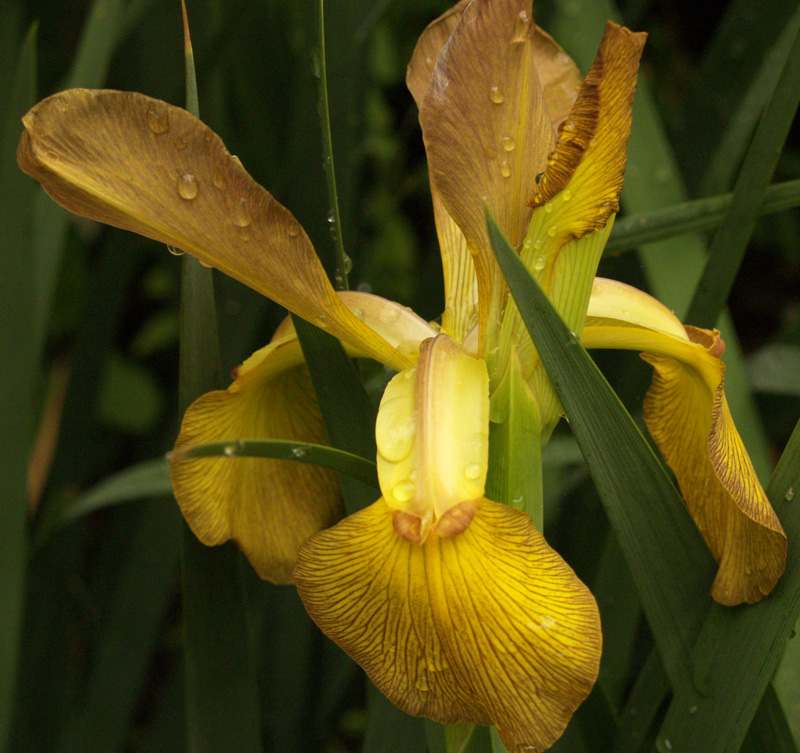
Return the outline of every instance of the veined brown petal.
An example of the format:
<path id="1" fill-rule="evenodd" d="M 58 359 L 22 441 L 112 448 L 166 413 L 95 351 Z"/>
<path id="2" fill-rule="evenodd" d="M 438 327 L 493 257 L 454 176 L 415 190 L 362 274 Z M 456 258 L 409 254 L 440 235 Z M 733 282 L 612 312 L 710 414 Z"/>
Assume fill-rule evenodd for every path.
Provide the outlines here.
<path id="1" fill-rule="evenodd" d="M 263 438 L 327 444 L 327 435 L 297 337 L 288 335 L 255 352 L 237 371 L 236 381 L 225 391 L 213 391 L 202 396 L 187 409 L 175 448 L 172 470 L 173 491 L 190 528 L 205 545 L 217 545 L 231 539 L 237 543 L 261 577 L 275 583 L 290 583 L 298 549 L 309 536 L 339 520 L 344 512 L 336 473 L 310 465 L 273 459 L 232 457 L 185 459 L 180 451 L 197 444 L 232 439 Z"/>
<path id="2" fill-rule="evenodd" d="M 720 358 L 725 348 L 718 332 L 682 326 L 671 312 L 651 297 L 631 287 L 608 280 L 597 280 L 581 341 L 586 348 L 620 348 L 644 351 L 641 356 L 655 368 L 652 384 L 645 400 L 645 419 L 650 432 L 675 475 L 692 516 L 720 566 L 710 594 L 717 601 L 728 606 L 759 601 L 770 592 L 785 569 L 787 538 L 760 484 L 732 419 L 724 392 L 725 365 Z"/>
<path id="3" fill-rule="evenodd" d="M 478 290 L 475 269 L 464 235 L 443 204 L 431 172 L 431 189 L 437 230 L 443 263 L 445 291 L 445 310 L 442 317 L 442 331 L 461 342 L 478 319 Z M 534 61 L 544 90 L 544 96 L 550 118 L 555 127 L 567 117 L 582 83 L 582 77 L 573 61 L 547 33 L 537 26 L 532 41 Z M 421 35 L 407 70 L 406 82 L 419 108 L 430 86 L 435 64 L 442 49 L 447 42 L 470 0 L 462 0 L 430 24 Z"/>
<path id="4" fill-rule="evenodd" d="M 598 672 L 601 644 L 599 616 L 593 596 L 561 558 L 549 547 L 526 514 L 484 499 L 478 500 L 478 509 L 468 529 L 447 540 L 432 533 L 423 545 L 409 543 L 394 532 L 390 508 L 382 500 L 308 540 L 300 552 L 294 578 L 306 608 L 319 627 L 363 667 L 380 691 L 407 713 L 446 723 L 461 721 L 495 725 L 505 745 L 512 751 L 546 750 L 560 735 L 573 712 L 590 691 Z"/>
<path id="5" fill-rule="evenodd" d="M 520 243 L 532 211 L 524 203 L 555 141 L 532 51 L 535 28 L 531 18 L 529 0 L 472 0 L 435 62 L 429 89 L 422 102 L 420 117 L 432 181 L 446 208 L 464 234 L 470 252 L 474 255 L 478 284 L 481 327 L 485 330 L 491 308 L 498 308 L 501 279 L 487 236 L 484 206 L 486 203 L 512 245 Z"/>
<path id="6" fill-rule="evenodd" d="M 56 94 L 39 103 L 22 119 L 25 127 L 18 149 L 18 161 L 23 170 L 39 181 L 55 201 L 77 214 L 135 232 L 193 254 L 206 263 L 239 280 L 316 325 L 396 369 L 407 367 L 409 361 L 354 316 L 340 301 L 329 281 L 304 230 L 291 214 L 249 176 L 238 160 L 230 155 L 217 135 L 186 111 L 140 94 L 76 89 Z"/>

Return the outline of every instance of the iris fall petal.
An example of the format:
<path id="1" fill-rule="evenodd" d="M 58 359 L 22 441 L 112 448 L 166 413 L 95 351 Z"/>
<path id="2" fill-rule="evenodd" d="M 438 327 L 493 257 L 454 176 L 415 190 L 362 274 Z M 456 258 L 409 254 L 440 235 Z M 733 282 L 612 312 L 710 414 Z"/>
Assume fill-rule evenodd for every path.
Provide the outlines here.
<path id="1" fill-rule="evenodd" d="M 53 199 L 72 212 L 152 238 L 192 254 L 279 303 L 295 313 L 395 369 L 405 368 L 409 362 L 342 306 L 306 234 L 296 219 L 248 174 L 239 161 L 228 153 L 219 137 L 186 111 L 137 93 L 73 89 L 53 95 L 36 105 L 23 119 L 25 128 L 17 151 L 20 167 L 41 183 Z"/>
<path id="2" fill-rule="evenodd" d="M 344 513 L 336 474 L 315 466 L 288 461 L 259 458 L 181 458 L 181 450 L 197 444 L 236 438 L 291 439 L 295 441 L 327 444 L 327 436 L 297 337 L 289 335 L 256 352 L 238 369 L 237 378 L 227 390 L 207 393 L 194 402 L 185 414 L 173 456 L 172 479 L 175 495 L 189 526 L 201 541 L 210 546 L 234 539 L 261 577 L 276 583 L 290 583 L 298 549 L 309 536 L 335 523 Z"/>
<path id="3" fill-rule="evenodd" d="M 456 537 L 443 539 L 433 532 L 422 545 L 410 543 L 395 533 L 391 511 L 383 499 L 309 540 L 300 551 L 294 577 L 303 602 L 316 623 L 366 670 L 373 682 L 394 703 L 411 715 L 423 715 L 444 723 L 460 721 L 495 725 L 510 751 L 545 750 L 559 737 L 573 712 L 590 691 L 598 670 L 601 642 L 599 618 L 594 598 L 565 562 L 547 545 L 526 514 L 482 498 L 470 526 Z"/>
<path id="4" fill-rule="evenodd" d="M 582 339 L 585 348 L 611 347 L 644 351 L 641 356 L 654 367 L 653 381 L 644 403 L 645 420 L 667 463 L 674 471 L 689 510 L 720 566 L 711 591 L 714 600 L 726 605 L 758 602 L 773 589 L 785 566 L 787 541 L 783 530 L 761 486 L 731 416 L 724 392 L 725 366 L 720 357 L 725 348 L 718 332 L 681 326 L 673 314 L 661 304 L 640 291 L 609 280 L 597 280 Z"/>

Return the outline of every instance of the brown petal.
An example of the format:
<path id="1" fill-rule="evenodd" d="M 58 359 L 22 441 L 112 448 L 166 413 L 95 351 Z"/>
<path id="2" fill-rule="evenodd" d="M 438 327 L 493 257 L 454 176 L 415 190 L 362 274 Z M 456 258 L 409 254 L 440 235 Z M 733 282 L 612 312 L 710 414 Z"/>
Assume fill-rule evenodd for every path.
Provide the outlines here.
<path id="1" fill-rule="evenodd" d="M 554 135 L 536 69 L 533 51 L 534 26 L 530 14 L 530 3 L 523 0 L 474 0 L 467 7 L 436 62 L 429 89 L 423 100 L 420 115 L 432 179 L 447 209 L 465 235 L 470 252 L 474 254 L 478 280 L 482 326 L 486 326 L 494 292 L 500 286 L 500 278 L 487 236 L 484 203 L 489 207 L 512 246 L 520 242 L 531 215 L 524 203 L 554 144 Z"/>
<path id="2" fill-rule="evenodd" d="M 304 230 L 292 215 L 249 176 L 238 160 L 230 155 L 217 135 L 186 111 L 136 93 L 76 89 L 56 94 L 35 106 L 23 119 L 25 129 L 18 148 L 18 161 L 23 170 L 38 180 L 56 201 L 75 213 L 147 236 L 188 252 L 276 301 L 290 310 L 394 368 L 403 369 L 409 362 L 344 307 L 332 288 Z"/>

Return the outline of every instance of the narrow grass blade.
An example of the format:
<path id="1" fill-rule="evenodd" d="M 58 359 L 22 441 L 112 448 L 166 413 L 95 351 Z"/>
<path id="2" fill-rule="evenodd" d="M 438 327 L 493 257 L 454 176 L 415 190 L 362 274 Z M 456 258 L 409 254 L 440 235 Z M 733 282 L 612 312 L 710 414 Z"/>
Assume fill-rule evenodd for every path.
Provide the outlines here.
<path id="1" fill-rule="evenodd" d="M 104 608 L 103 619 L 92 647 L 92 658 L 85 692 L 78 707 L 68 719 L 53 753 L 83 753 L 90 750 L 118 751 L 126 748 L 134 722 L 135 713 L 148 678 L 152 658 L 161 637 L 162 623 L 174 597 L 178 580 L 180 545 L 178 511 L 172 506 L 167 507 L 158 502 L 147 502 L 139 510 L 119 572 L 114 581 L 112 594 Z"/>
<path id="2" fill-rule="evenodd" d="M 224 441 L 197 445 L 185 450 L 182 456 L 191 458 L 221 456 L 234 457 L 258 457 L 280 459 L 305 463 L 334 470 L 378 489 L 377 471 L 375 462 L 354 454 L 322 445 L 306 443 L 299 444 L 290 440 L 249 440 L 245 439 Z"/>
<path id="3" fill-rule="evenodd" d="M 766 491 L 790 542 L 785 573 L 770 596 L 756 605 L 730 610 L 715 604 L 705 623 L 693 651 L 695 674 L 700 670 L 699 682 L 711 695 L 703 696 L 693 685 L 683 685 L 677 688 L 659 737 L 673 745 L 675 750 L 694 751 L 705 753 L 731 753 L 738 750 L 800 614 L 800 549 L 795 545 L 800 539 L 800 509 L 795 498 L 795 491 L 800 489 L 800 423 L 798 423 L 774 472 Z"/>
<path id="4" fill-rule="evenodd" d="M 687 233 L 711 230 L 722 223 L 733 202 L 733 192 L 721 195 L 700 199 L 617 219 L 605 248 L 604 255 L 616 254 L 624 250 L 631 250 L 641 245 L 670 238 Z M 771 185 L 766 191 L 759 210 L 761 216 L 785 210 L 800 205 L 800 179 Z"/>
<path id="5" fill-rule="evenodd" d="M 120 38 L 119 30 L 122 25 L 124 4 L 122 0 L 94 0 L 89 10 L 74 60 L 61 85 L 62 89 L 76 87 L 97 88 L 105 82 L 110 63 Z M 36 342 L 40 346 L 44 339 L 52 297 L 65 246 L 67 229 L 70 215 L 47 196 L 43 190 L 39 190 L 34 204 L 35 220 L 35 231 L 33 239 L 33 252 L 38 272 L 38 280 L 34 312 Z"/>
<path id="6" fill-rule="evenodd" d="M 329 206 L 329 218 L 334 241 L 336 256 L 335 286 L 346 291 L 349 287 L 348 278 L 351 262 L 345 250 L 337 187 L 328 90 L 327 62 L 325 33 L 324 0 L 316 0 L 315 6 L 317 25 L 317 47 L 315 61 L 315 74 L 318 78 L 319 86 L 319 109 L 328 192 Z"/>
<path id="7" fill-rule="evenodd" d="M 64 507 L 58 508 L 51 512 L 51 508 L 46 509 L 38 526 L 33 541 L 33 547 L 36 551 L 60 528 L 85 516 L 104 508 L 133 500 L 172 496 L 172 489 L 168 461 L 163 458 L 145 461 L 108 477 Z"/>
<path id="8" fill-rule="evenodd" d="M 712 602 L 707 594 L 714 564 L 682 501 L 646 441 L 574 334 L 570 333 L 550 303 L 501 234 L 492 217 L 488 217 L 490 239 L 513 296 L 565 410 L 633 574 L 642 603 L 672 683 L 684 682 L 689 646 L 697 621 Z M 648 500 L 647 505 L 631 504 L 631 500 Z"/>
<path id="9" fill-rule="evenodd" d="M 34 183 L 18 171 L 15 158 L 20 118 L 34 102 L 36 93 L 36 26 L 32 26 L 22 43 L 10 81 L 4 81 L 2 88 L 7 97 L 0 112 L 0 226 L 3 272 L 0 278 L 0 352 L 5 355 L 0 361 L 0 384 L 3 388 L 0 403 L 0 424 L 3 428 L 0 449 L 3 459 L 0 465 L 0 593 L 0 751 L 6 750 L 13 709 L 21 636 L 28 553 L 27 517 L 28 508 L 27 471 L 34 425 L 34 399 L 39 353 L 34 342 L 32 312 L 38 284 L 35 267 L 31 263 L 31 205 Z"/>
<path id="10" fill-rule="evenodd" d="M 335 448 L 366 459 L 376 458 L 377 453 L 374 434 L 375 422 L 375 412 L 364 389 L 357 372 L 338 340 L 301 319 L 293 316 L 294 323 L 309 370 L 331 444 Z M 343 477 L 342 485 L 346 508 L 349 515 L 373 502 L 377 499 L 374 486 Z"/>
<path id="11" fill-rule="evenodd" d="M 701 278 L 697 285 L 687 316 L 689 320 L 698 326 L 709 328 L 714 326 L 726 302 L 756 223 L 760 206 L 800 101 L 800 26 L 798 28 L 782 73 L 760 122 L 736 183 L 732 204 L 723 223 L 715 234 Z"/>
<path id="12" fill-rule="evenodd" d="M 788 724 L 787 718 L 772 684 L 768 686 L 741 747 L 741 753 L 761 753 L 766 750 L 772 753 L 797 753 L 798 749 Z"/>
<path id="13" fill-rule="evenodd" d="M 189 753 L 260 753 L 262 748 L 258 691 L 253 673 L 242 577 L 242 556 L 232 544 L 211 548 L 203 546 L 184 522 L 182 568 L 183 584 L 184 640 L 187 704 L 187 745 Z M 221 386 L 220 359 L 214 298 L 212 270 L 205 268 L 195 259 L 187 255 L 182 261 L 179 398 L 182 413 L 202 393 Z M 194 61 L 184 15 L 187 82 L 187 103 L 198 116 L 194 76 Z"/>

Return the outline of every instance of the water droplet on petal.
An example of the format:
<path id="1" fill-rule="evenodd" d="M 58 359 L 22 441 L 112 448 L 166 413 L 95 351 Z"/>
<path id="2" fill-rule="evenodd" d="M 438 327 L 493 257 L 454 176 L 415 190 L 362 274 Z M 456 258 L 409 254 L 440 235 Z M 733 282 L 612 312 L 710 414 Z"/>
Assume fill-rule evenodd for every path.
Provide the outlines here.
<path id="1" fill-rule="evenodd" d="M 554 209 L 552 202 L 547 202 L 544 207 L 544 208 L 547 213 L 551 213 L 555 210 Z"/>
<path id="2" fill-rule="evenodd" d="M 215 173 L 212 178 L 212 182 L 214 186 L 220 190 L 225 190 L 227 187 L 227 181 L 222 173 Z"/>
<path id="3" fill-rule="evenodd" d="M 185 150 L 188 146 L 188 141 L 181 137 L 180 137 L 175 140 L 175 147 L 180 151 Z"/>
<path id="4" fill-rule="evenodd" d="M 500 169 L 501 175 L 505 178 L 509 177 L 511 173 L 511 169 L 506 159 L 501 162 Z"/>
<path id="5" fill-rule="evenodd" d="M 300 233 L 300 228 L 299 224 L 293 221 L 287 228 L 287 234 L 291 237 L 297 237 Z"/>
<path id="6" fill-rule="evenodd" d="M 185 251 L 171 245 L 167 244 L 167 248 L 170 253 L 175 256 L 181 256 L 185 254 Z"/>
<path id="7" fill-rule="evenodd" d="M 500 104 L 505 100 L 505 96 L 502 90 L 498 86 L 494 86 L 490 88 L 489 97 L 492 102 L 496 104 Z"/>
<path id="8" fill-rule="evenodd" d="M 478 478 L 482 475 L 483 471 L 483 466 L 477 463 L 471 463 L 465 466 L 464 472 L 466 477 L 473 480 Z"/>
<path id="9" fill-rule="evenodd" d="M 522 10 L 518 14 L 515 20 L 514 34 L 512 40 L 512 42 L 520 43 L 525 41 L 527 37 L 529 28 L 531 24 L 531 16 L 526 10 Z"/>
<path id="10" fill-rule="evenodd" d="M 420 675 L 415 684 L 416 688 L 421 691 L 425 692 L 429 691 L 429 686 L 426 675 Z"/>
<path id="11" fill-rule="evenodd" d="M 328 317 L 324 315 L 319 315 L 315 317 L 314 324 L 318 327 L 322 329 L 326 329 L 328 325 Z"/>
<path id="12" fill-rule="evenodd" d="M 405 502 L 411 499 L 415 491 L 415 484 L 409 480 L 406 481 L 402 481 L 395 485 L 392 491 L 392 494 L 397 501 L 401 502 Z"/>
<path id="13" fill-rule="evenodd" d="M 547 232 L 550 237 L 552 237 L 556 235 L 558 229 L 556 225 L 554 225 L 549 228 Z"/>
<path id="14" fill-rule="evenodd" d="M 155 107 L 148 110 L 147 119 L 148 127 L 154 134 L 159 135 L 163 134 L 169 131 L 170 127 L 169 118 L 167 111 L 165 107 Z"/>
<path id="15" fill-rule="evenodd" d="M 246 200 L 244 197 L 240 197 L 235 203 L 233 213 L 232 220 L 235 225 L 242 228 L 246 227 L 252 223 L 252 217 Z"/>
<path id="16" fill-rule="evenodd" d="M 540 271 L 545 268 L 546 262 L 544 256 L 539 256 L 536 260 L 534 264 L 534 270 Z"/>
<path id="17" fill-rule="evenodd" d="M 179 177 L 177 182 L 179 195 L 184 199 L 190 201 L 197 197 L 199 190 L 197 179 L 192 173 L 186 173 Z"/>
<path id="18" fill-rule="evenodd" d="M 510 152 L 514 150 L 516 146 L 516 142 L 511 136 L 506 136 L 501 139 L 501 143 L 505 151 Z"/>
<path id="19" fill-rule="evenodd" d="M 571 190 L 567 189 L 565 189 L 562 194 L 563 201 L 567 202 L 571 200 L 572 196 L 572 194 Z"/>
<path id="20" fill-rule="evenodd" d="M 523 250 L 525 251 L 529 251 L 533 244 L 532 240 L 530 239 L 526 239 L 523 243 Z"/>
<path id="21" fill-rule="evenodd" d="M 542 247 L 543 243 L 542 239 L 537 239 L 534 244 L 534 248 L 538 250 Z"/>

